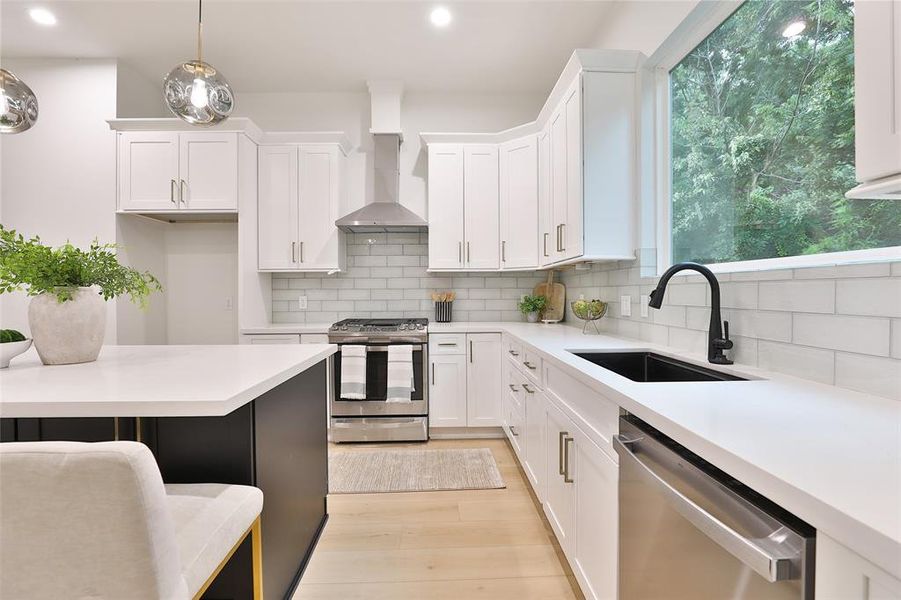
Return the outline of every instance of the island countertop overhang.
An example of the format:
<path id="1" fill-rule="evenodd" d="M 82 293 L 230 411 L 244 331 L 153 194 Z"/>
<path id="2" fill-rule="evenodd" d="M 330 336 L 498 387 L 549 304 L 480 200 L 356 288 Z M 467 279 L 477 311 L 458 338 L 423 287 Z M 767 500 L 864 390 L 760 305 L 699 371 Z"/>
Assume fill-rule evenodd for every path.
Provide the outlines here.
<path id="1" fill-rule="evenodd" d="M 140 417 L 223 416 L 326 359 L 338 350 L 334 344 L 304 344 L 296 345 L 104 346 L 96 362 L 71 365 L 43 366 L 34 350 L 13 362 L 10 368 L 0 372 L 0 418 L 74 417 Z"/>

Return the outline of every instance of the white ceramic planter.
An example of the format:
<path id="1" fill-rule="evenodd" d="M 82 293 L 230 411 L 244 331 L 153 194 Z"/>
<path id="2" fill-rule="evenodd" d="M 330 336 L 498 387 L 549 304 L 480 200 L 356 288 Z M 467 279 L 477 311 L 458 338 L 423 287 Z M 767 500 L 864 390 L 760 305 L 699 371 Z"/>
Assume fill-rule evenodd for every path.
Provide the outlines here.
<path id="1" fill-rule="evenodd" d="M 536 323 L 539 321 L 539 317 L 540 313 L 538 311 L 534 311 L 534 312 L 527 313 L 526 316 L 527 322 L 532 323 Z"/>
<path id="2" fill-rule="evenodd" d="M 26 339 L 26 340 L 15 342 L 9 342 L 0 344 L 0 369 L 9 367 L 11 359 L 28 350 L 32 344 L 32 339 Z"/>
<path id="3" fill-rule="evenodd" d="M 45 293 L 31 299 L 28 312 L 30 328 L 35 347 L 43 363 L 47 365 L 53 365 L 89 362 L 97 359 L 104 339 L 106 319 L 106 303 L 96 290 L 91 288 L 79 288 L 74 292 L 71 300 L 59 303 L 55 295 Z"/>

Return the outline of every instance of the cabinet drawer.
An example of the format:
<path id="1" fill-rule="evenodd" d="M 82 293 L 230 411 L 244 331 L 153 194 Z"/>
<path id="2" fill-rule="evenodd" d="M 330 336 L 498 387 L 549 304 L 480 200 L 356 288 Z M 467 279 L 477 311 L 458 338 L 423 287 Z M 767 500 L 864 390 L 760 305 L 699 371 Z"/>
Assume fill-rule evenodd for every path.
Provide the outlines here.
<path id="1" fill-rule="evenodd" d="M 466 354 L 466 338 L 465 334 L 431 334 L 429 337 L 429 351 L 431 355 L 437 355 L 441 354 L 448 355 Z"/>
<path id="2" fill-rule="evenodd" d="M 521 406 L 517 406 L 514 402 L 508 405 L 509 412 L 506 420 L 508 437 L 521 463 L 525 460 L 524 451 L 524 441 L 525 423 L 524 412 Z"/>
<path id="3" fill-rule="evenodd" d="M 329 344 L 328 334 L 301 334 L 300 339 L 300 344 Z"/>
<path id="4" fill-rule="evenodd" d="M 542 383 L 542 372 L 543 362 L 542 358 L 533 351 L 523 350 L 522 359 L 523 372 L 536 384 L 540 386 Z"/>
<path id="5" fill-rule="evenodd" d="M 546 395 L 580 417 L 582 422 L 576 424 L 585 430 L 586 434 L 618 463 L 618 459 L 612 447 L 612 440 L 618 429 L 619 408 L 615 403 L 611 402 L 600 393 L 583 384 L 554 366 L 548 365 L 544 370 Z"/>
<path id="6" fill-rule="evenodd" d="M 240 344 L 252 344 L 256 345 L 267 344 L 299 344 L 301 335 L 296 334 L 245 334 L 241 336 Z"/>
<path id="7" fill-rule="evenodd" d="M 522 345 L 509 336 L 504 336 L 504 346 L 503 344 L 504 355 L 518 362 L 522 357 Z"/>

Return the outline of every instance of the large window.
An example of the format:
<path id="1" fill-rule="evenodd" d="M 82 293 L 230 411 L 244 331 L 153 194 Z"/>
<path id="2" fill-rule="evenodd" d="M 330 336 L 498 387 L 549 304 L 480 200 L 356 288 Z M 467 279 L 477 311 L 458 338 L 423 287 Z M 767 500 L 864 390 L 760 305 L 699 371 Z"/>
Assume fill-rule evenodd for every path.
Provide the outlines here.
<path id="1" fill-rule="evenodd" d="M 890 200 L 847 200 L 843 194 L 854 186 L 853 3 L 847 0 L 775 1 L 749 0 L 671 70 L 672 256 L 674 262 L 692 260 L 709 264 L 895 246 L 901 245 L 901 202 Z"/>

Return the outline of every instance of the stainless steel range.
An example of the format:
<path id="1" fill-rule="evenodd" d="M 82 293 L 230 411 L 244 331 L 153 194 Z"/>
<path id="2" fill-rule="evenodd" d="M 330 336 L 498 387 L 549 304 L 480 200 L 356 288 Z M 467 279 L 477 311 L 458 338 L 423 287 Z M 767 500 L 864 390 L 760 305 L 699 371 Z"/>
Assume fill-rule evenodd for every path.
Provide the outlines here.
<path id="1" fill-rule="evenodd" d="M 339 442 L 403 441 L 427 441 L 428 434 L 428 319 L 346 319 L 332 325 L 329 331 L 329 342 L 340 345 L 361 345 L 366 347 L 366 388 L 365 400 L 340 398 L 341 382 L 341 352 L 336 354 L 332 365 L 333 391 L 331 405 L 331 425 L 332 441 Z M 386 403 L 388 351 L 389 345 L 412 345 L 414 385 L 410 402 Z"/>

